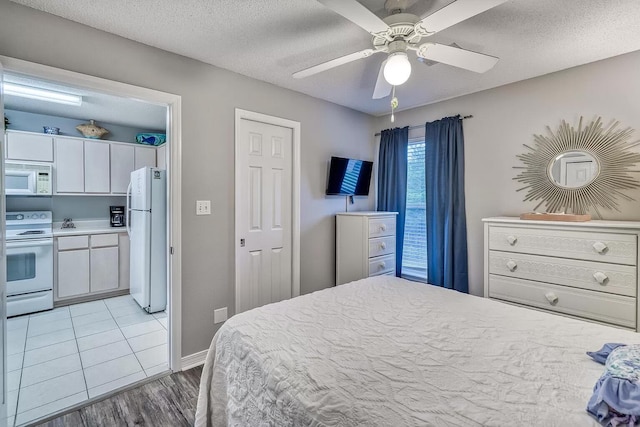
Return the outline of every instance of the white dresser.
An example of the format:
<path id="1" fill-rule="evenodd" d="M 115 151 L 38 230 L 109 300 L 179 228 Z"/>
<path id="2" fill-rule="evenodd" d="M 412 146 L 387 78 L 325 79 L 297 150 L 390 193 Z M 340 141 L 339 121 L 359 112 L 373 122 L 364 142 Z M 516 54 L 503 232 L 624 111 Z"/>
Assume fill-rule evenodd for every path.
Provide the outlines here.
<path id="1" fill-rule="evenodd" d="M 581 223 L 522 220 L 510 217 L 484 218 L 485 236 L 485 297 L 501 300 L 520 305 L 617 326 L 638 330 L 638 318 L 640 311 L 638 303 L 638 238 L 640 234 L 640 222 L 620 221 L 592 221 Z"/>
<path id="2" fill-rule="evenodd" d="M 336 219 L 336 284 L 338 285 L 368 277 L 382 274 L 395 275 L 396 271 L 396 259 L 395 255 L 396 239 L 396 212 L 347 212 L 337 214 Z"/>

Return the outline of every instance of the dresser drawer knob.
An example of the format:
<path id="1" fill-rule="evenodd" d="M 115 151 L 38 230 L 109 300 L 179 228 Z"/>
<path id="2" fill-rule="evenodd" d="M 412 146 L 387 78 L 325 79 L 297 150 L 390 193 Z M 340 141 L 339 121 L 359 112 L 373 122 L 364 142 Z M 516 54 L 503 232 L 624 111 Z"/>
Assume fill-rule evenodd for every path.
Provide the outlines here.
<path id="1" fill-rule="evenodd" d="M 607 253 L 609 249 L 607 245 L 604 243 L 599 241 L 595 243 L 594 242 L 593 247 L 598 253 L 603 254 Z"/>
<path id="2" fill-rule="evenodd" d="M 386 267 L 386 263 L 383 261 L 379 263 L 379 270 L 381 270 L 385 268 Z"/>
<path id="3" fill-rule="evenodd" d="M 385 242 L 381 242 L 379 246 L 381 250 L 387 249 L 386 248 L 386 244 Z"/>
<path id="4" fill-rule="evenodd" d="M 512 235 L 509 235 L 507 238 L 508 241 L 511 246 L 514 246 L 517 242 L 518 238 Z"/>
<path id="5" fill-rule="evenodd" d="M 509 260 L 506 264 L 507 268 L 512 272 L 514 272 L 517 268 L 517 264 L 515 261 L 511 260 Z"/>
<path id="6" fill-rule="evenodd" d="M 382 232 L 386 231 L 387 228 L 385 224 L 383 224 L 379 226 L 379 231 L 383 231 Z"/>
<path id="7" fill-rule="evenodd" d="M 555 305 L 557 304 L 559 300 L 558 296 L 554 293 L 553 292 L 549 292 L 545 294 L 546 299 L 548 300 L 551 305 Z"/>
<path id="8" fill-rule="evenodd" d="M 605 273 L 601 272 L 597 271 L 599 272 L 594 273 L 593 276 L 596 281 L 600 284 L 602 285 L 606 285 L 608 283 L 609 279 L 607 275 Z"/>

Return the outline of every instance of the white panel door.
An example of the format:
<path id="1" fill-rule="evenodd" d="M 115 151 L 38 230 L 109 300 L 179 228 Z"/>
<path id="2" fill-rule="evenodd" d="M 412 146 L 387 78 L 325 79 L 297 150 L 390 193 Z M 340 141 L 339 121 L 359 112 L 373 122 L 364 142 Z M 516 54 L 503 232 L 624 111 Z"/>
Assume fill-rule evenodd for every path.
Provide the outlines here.
<path id="1" fill-rule="evenodd" d="M 77 139 L 55 138 L 55 155 L 56 159 L 55 172 L 55 188 L 57 193 L 84 193 L 84 142 Z"/>
<path id="2" fill-rule="evenodd" d="M 6 309 L 6 258 L 5 235 L 5 208 L 4 161 L 0 161 L 0 199 L 3 203 L 0 203 L 0 394 L 0 420 L 5 420 L 7 415 L 7 395 L 6 372 L 7 368 L 6 359 L 6 320 L 7 316 Z M 3 70 L 2 63 L 0 63 L 0 117 L 4 117 L 3 90 Z M 0 137 L 0 153 L 4 153 L 4 138 Z M 3 160 L 5 156 L 0 156 Z"/>
<path id="3" fill-rule="evenodd" d="M 240 225 L 240 238 L 237 264 L 239 277 L 237 283 L 238 313 L 266 304 L 290 298 L 292 291 L 292 129 L 243 119 L 239 124 L 240 128 L 236 162 L 240 178 L 236 185 L 238 198 L 236 215 Z"/>
<path id="4" fill-rule="evenodd" d="M 110 149 L 108 143 L 89 141 L 84 141 L 84 159 L 85 181 L 85 193 L 110 193 Z"/>
<path id="5" fill-rule="evenodd" d="M 126 194 L 127 188 L 130 181 L 130 175 L 134 168 L 134 146 L 129 146 L 118 144 L 111 144 L 111 192 L 118 194 Z"/>
<path id="6" fill-rule="evenodd" d="M 134 171 L 144 167 L 156 167 L 156 148 L 139 147 L 135 147 L 135 158 Z"/>

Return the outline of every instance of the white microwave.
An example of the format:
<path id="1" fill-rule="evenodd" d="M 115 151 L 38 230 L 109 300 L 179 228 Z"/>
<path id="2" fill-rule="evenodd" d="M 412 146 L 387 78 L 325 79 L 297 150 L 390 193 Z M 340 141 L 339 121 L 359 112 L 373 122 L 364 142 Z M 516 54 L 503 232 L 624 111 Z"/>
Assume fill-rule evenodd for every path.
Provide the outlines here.
<path id="1" fill-rule="evenodd" d="M 50 164 L 27 163 L 19 162 L 5 161 L 5 189 L 6 195 L 39 196 L 52 196 L 52 168 Z"/>

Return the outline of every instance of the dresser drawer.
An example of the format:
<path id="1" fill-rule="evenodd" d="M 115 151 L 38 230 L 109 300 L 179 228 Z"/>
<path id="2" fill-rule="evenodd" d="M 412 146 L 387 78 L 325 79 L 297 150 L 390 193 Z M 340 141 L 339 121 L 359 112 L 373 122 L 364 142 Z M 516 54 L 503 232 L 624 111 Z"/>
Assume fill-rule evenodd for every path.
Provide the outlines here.
<path id="1" fill-rule="evenodd" d="M 369 257 L 373 257 L 395 253 L 395 248 L 396 244 L 395 240 L 395 236 L 387 236 L 389 237 L 375 238 L 369 240 Z"/>
<path id="2" fill-rule="evenodd" d="M 395 216 L 381 217 L 369 218 L 368 221 L 369 234 L 368 238 L 387 236 L 395 236 L 396 230 L 396 220 Z"/>
<path id="3" fill-rule="evenodd" d="M 489 249 L 502 251 L 533 254 L 621 264 L 636 265 L 637 261 L 637 247 L 636 236 L 631 234 L 599 233 L 595 232 L 529 228 L 492 226 L 489 229 Z"/>
<path id="4" fill-rule="evenodd" d="M 369 276 L 373 276 L 380 275 L 391 272 L 395 272 L 395 266 L 396 262 L 395 258 L 395 254 L 369 259 Z"/>
<path id="5" fill-rule="evenodd" d="M 493 275 L 489 275 L 489 297 L 543 309 L 630 328 L 636 328 L 636 302 L 635 298 L 561 286 Z"/>
<path id="6" fill-rule="evenodd" d="M 637 293 L 636 267 L 633 266 L 558 258 L 497 251 L 489 251 L 489 273 L 492 274 L 532 280 L 603 292 L 635 297 Z"/>

